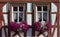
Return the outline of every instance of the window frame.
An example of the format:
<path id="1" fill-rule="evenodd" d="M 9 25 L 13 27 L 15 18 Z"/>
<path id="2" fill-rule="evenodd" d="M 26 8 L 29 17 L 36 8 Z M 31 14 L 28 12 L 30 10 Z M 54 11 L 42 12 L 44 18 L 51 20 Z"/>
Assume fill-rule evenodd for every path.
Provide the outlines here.
<path id="1" fill-rule="evenodd" d="M 47 22 L 49 18 L 48 19 L 49 15 L 48 5 L 40 5 L 36 5 L 36 9 L 37 15 L 40 13 L 42 13 L 42 18 L 43 18 L 43 14 L 46 13 L 47 13 Z M 43 8 L 43 6 L 47 6 L 47 11 L 43 11 Z M 42 7 L 41 9 L 42 9 L 41 11 L 38 11 L 37 7 L 40 6 Z M 41 20 L 43 21 L 43 19 Z M 38 18 L 38 20 L 39 20 L 39 19 Z"/>
<path id="2" fill-rule="evenodd" d="M 13 7 L 16 7 L 14 6 L 12 6 L 12 21 L 14 21 L 14 17 L 13 19 L 14 13 L 15 13 L 19 14 L 16 16 L 20 17 L 19 16 L 20 13 L 23 13 L 23 17 L 22 22 L 24 19 L 24 8 L 25 10 L 24 6 L 22 6 L 23 8 L 23 12 L 18 10 L 20 9 L 18 8 L 21 6 L 16 6 L 18 9 L 17 11 L 13 11 Z M 19 24 L 19 18 L 18 19 L 17 21 Z"/>

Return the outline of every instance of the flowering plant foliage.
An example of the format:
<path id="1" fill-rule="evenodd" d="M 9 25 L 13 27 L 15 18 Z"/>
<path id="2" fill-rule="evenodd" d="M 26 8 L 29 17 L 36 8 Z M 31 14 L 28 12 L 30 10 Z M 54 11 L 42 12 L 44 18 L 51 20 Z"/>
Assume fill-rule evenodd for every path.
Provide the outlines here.
<path id="1" fill-rule="evenodd" d="M 40 22 L 35 22 L 34 25 L 34 29 L 40 31 L 41 29 L 41 27 Z"/>
<path id="2" fill-rule="evenodd" d="M 39 22 L 35 22 L 34 25 L 34 29 L 41 32 L 42 33 L 45 31 L 49 31 L 52 27 L 51 23 L 48 21 L 48 23 L 47 21 L 43 27 L 41 27 L 41 23 Z"/>
<path id="3" fill-rule="evenodd" d="M 23 31 L 26 31 L 29 27 L 29 26 L 26 21 L 22 21 L 22 27 Z"/>
<path id="4" fill-rule="evenodd" d="M 14 22 L 10 22 L 9 26 L 9 30 L 12 31 L 14 31 L 22 29 L 24 31 L 28 31 L 26 30 L 30 27 L 29 26 L 26 21 L 22 21 L 21 23 Z"/>
<path id="5" fill-rule="evenodd" d="M 12 31 L 17 31 L 15 30 L 20 28 L 20 24 L 19 24 L 15 22 L 10 22 L 9 26 L 9 30 Z"/>
<path id="6" fill-rule="evenodd" d="M 52 27 L 52 26 L 51 22 L 47 21 L 49 22 L 46 22 L 46 28 L 47 26 L 46 30 L 49 31 Z"/>

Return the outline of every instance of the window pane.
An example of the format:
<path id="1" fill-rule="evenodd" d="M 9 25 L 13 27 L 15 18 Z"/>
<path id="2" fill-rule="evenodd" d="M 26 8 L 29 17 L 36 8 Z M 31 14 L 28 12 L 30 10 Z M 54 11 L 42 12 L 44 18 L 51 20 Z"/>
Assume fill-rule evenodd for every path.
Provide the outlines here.
<path id="1" fill-rule="evenodd" d="M 23 19 L 23 13 L 19 13 L 19 21 L 20 23 Z"/>
<path id="2" fill-rule="evenodd" d="M 43 11 L 47 11 L 47 6 L 43 6 Z"/>
<path id="3" fill-rule="evenodd" d="M 23 11 L 23 6 L 20 6 L 19 9 L 19 11 Z"/>
<path id="4" fill-rule="evenodd" d="M 37 10 L 40 11 L 42 11 L 42 7 L 41 6 L 37 6 Z"/>
<path id="5" fill-rule="evenodd" d="M 41 23 L 42 20 L 42 13 L 38 13 L 38 18 Z"/>
<path id="6" fill-rule="evenodd" d="M 14 14 L 13 18 L 14 16 L 14 20 L 16 23 L 18 19 L 17 14 L 18 13 L 14 13 Z"/>
<path id="7" fill-rule="evenodd" d="M 43 20 L 46 21 L 47 21 L 47 13 L 43 13 Z"/>
<path id="8" fill-rule="evenodd" d="M 17 11 L 19 9 L 17 7 L 13 7 L 13 11 Z"/>

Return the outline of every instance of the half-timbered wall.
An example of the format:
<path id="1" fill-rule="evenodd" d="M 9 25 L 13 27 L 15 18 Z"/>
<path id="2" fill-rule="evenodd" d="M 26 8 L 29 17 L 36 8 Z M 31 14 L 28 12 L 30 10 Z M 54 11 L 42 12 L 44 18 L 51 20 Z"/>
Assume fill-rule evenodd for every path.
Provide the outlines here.
<path id="1" fill-rule="evenodd" d="M 45 1 L 45 0 L 43 1 L 43 0 L 34 0 L 32 1 L 32 0 L 28 0 L 28 2 L 26 3 L 27 0 L 25 1 L 22 0 L 20 2 L 22 1 L 24 3 L 26 4 L 25 6 L 27 6 L 25 7 L 26 10 L 25 11 L 26 11 L 26 21 L 27 21 L 27 23 L 32 26 L 32 22 L 34 20 L 34 22 L 39 20 L 38 19 L 36 15 L 38 14 L 36 13 L 36 15 L 35 15 L 35 13 L 32 12 L 36 12 L 35 8 L 36 9 L 36 6 L 35 3 L 37 3 L 38 2 L 39 3 L 39 2 L 49 2 L 50 3 L 51 0 L 48 1 L 48 0 Z M 58 5 L 56 3 L 58 3 L 58 0 L 52 0 L 51 5 L 50 5 L 51 7 L 50 8 L 51 10 L 49 10 L 50 11 L 50 20 L 53 26 L 52 30 L 51 30 L 52 34 L 51 34 L 53 37 L 58 37 L 58 34 L 59 32 L 58 32 L 58 29 L 57 29 L 58 27 L 57 27 L 58 25 L 57 25 L 59 23 L 57 22 L 59 20 L 58 17 L 59 16 L 58 13 L 60 12 L 60 9 L 57 9 L 60 8 L 60 6 L 58 7 Z M 19 3 L 19 0 L 13 0 L 13 1 L 11 1 L 9 0 L 10 4 L 9 3 L 4 3 L 3 5 L 2 2 L 3 2 L 3 0 L 1 0 L 1 4 L 0 4 L 0 12 L 3 12 L 4 20 L 5 21 L 5 25 L 8 25 L 8 12 L 9 12 L 9 8 L 10 8 L 10 23 L 13 19 L 12 19 L 13 17 L 12 17 L 12 4 L 11 3 L 14 1 L 16 2 L 17 1 Z M 34 7 L 34 11 L 32 11 L 33 7 Z M 32 2 L 33 2 L 33 4 L 34 6 L 32 6 Z M 56 3 L 53 3 L 53 2 L 56 2 Z M 35 18 L 34 16 L 36 16 Z M 7 1 L 8 2 L 8 0 Z M 33 15 L 34 14 L 34 16 Z M 32 19 L 34 19 L 32 20 Z M 6 2 L 6 1 L 5 2 Z M 53 34 L 53 35 L 52 35 Z"/>
<path id="2" fill-rule="evenodd" d="M 2 24 L 4 27 L 4 22 L 6 27 L 7 25 L 8 27 L 8 16 L 9 8 L 10 4 L 8 3 L 7 3 L 3 5 L 2 8 L 3 15 L 4 21 L 3 20 Z M 4 29 L 2 27 L 2 37 L 4 37 L 5 36 Z M 6 29 L 7 34 L 6 34 L 8 37 L 8 29 Z M 4 36 L 3 36 L 3 35 L 4 35 Z"/>
<path id="3" fill-rule="evenodd" d="M 32 25 L 32 13 L 31 15 L 32 11 L 32 3 L 27 3 L 27 9 L 26 13 L 27 17 L 27 23 L 30 25 Z"/>
<path id="4" fill-rule="evenodd" d="M 51 5 L 51 15 L 50 13 L 51 17 L 51 22 L 54 27 L 53 26 L 51 32 L 52 32 L 51 36 L 52 34 L 52 37 L 58 37 L 58 27 L 55 26 L 58 26 L 57 19 L 58 13 L 57 15 L 58 11 L 58 8 L 56 4 L 52 2 Z"/>
<path id="5" fill-rule="evenodd" d="M 7 4 L 3 5 L 2 10 L 3 13 L 7 13 L 5 14 L 3 14 L 4 18 L 5 24 L 8 25 L 8 14 L 6 14 L 9 12 L 9 3 L 5 3 Z"/>

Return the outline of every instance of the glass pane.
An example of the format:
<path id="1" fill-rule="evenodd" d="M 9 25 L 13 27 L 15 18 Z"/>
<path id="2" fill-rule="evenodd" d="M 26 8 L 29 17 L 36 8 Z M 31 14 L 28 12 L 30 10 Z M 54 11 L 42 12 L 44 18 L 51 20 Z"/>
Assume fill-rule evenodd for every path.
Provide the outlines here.
<path id="1" fill-rule="evenodd" d="M 47 6 L 43 6 L 43 11 L 47 11 Z"/>
<path id="2" fill-rule="evenodd" d="M 23 13 L 19 13 L 19 21 L 20 23 L 23 19 Z"/>
<path id="3" fill-rule="evenodd" d="M 23 6 L 20 6 L 19 9 L 19 11 L 23 11 Z"/>
<path id="4" fill-rule="evenodd" d="M 38 18 L 41 23 L 42 20 L 42 13 L 38 13 Z"/>
<path id="5" fill-rule="evenodd" d="M 43 13 L 43 20 L 46 21 L 47 21 L 47 13 Z"/>
<path id="6" fill-rule="evenodd" d="M 14 21 L 17 22 L 18 20 L 17 13 L 14 13 L 14 17 L 13 15 L 14 19 Z"/>
<path id="7" fill-rule="evenodd" d="M 42 11 L 42 7 L 41 6 L 37 6 L 37 11 Z"/>
<path id="8" fill-rule="evenodd" d="M 17 7 L 13 7 L 13 11 L 17 11 L 19 9 Z"/>

